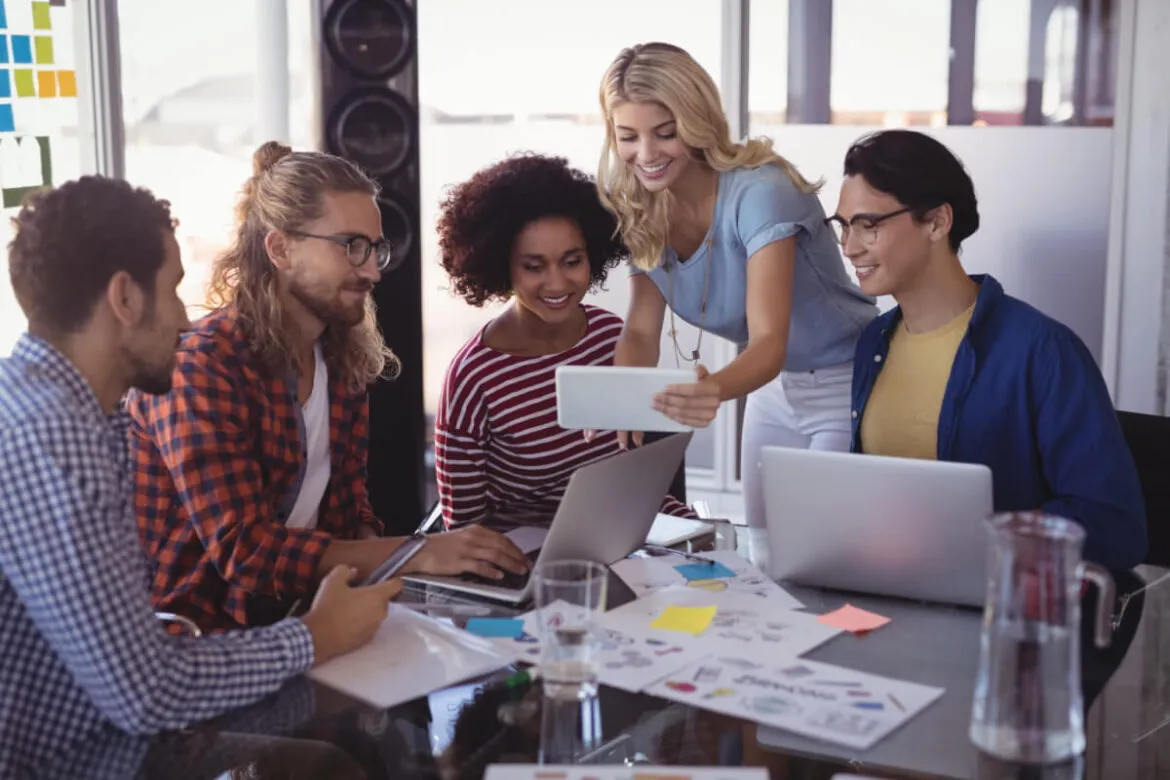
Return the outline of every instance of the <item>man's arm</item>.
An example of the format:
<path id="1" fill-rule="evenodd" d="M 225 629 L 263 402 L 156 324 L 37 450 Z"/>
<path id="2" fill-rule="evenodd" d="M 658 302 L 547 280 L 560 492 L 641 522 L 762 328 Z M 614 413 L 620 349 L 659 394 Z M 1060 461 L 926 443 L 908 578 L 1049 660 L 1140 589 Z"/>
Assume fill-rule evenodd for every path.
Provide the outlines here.
<path id="1" fill-rule="evenodd" d="M 1138 475 L 1102 376 L 1086 347 L 1070 333 L 1047 336 L 1038 349 L 1032 380 L 1038 399 L 1034 407 L 1036 435 L 1043 473 L 1054 495 L 1043 506 L 1043 511 L 1079 522 L 1086 530 L 1085 557 L 1112 569 L 1129 569 L 1144 560 L 1148 544 L 1143 500 Z"/>
<path id="2" fill-rule="evenodd" d="M 202 350 L 182 351 L 179 366 L 174 373 L 171 393 L 140 401 L 145 432 L 156 444 L 194 528 L 216 569 L 226 581 L 249 592 L 268 595 L 282 600 L 304 596 L 324 572 L 319 566 L 332 537 L 320 530 L 290 528 L 277 521 L 275 508 L 265 499 L 261 466 L 247 428 L 248 411 L 245 393 L 218 360 Z"/>
<path id="3" fill-rule="evenodd" d="M 169 635 L 154 616 L 144 585 L 144 563 L 134 524 L 113 465 L 85 455 L 85 443 L 97 448 L 93 432 L 78 427 L 50 440 L 67 442 L 72 452 L 45 444 L 46 437 L 19 430 L 5 432 L 0 448 L 0 462 L 6 479 L 0 489 L 0 565 L 36 626 L 99 710 L 122 730 L 140 734 L 171 730 L 250 703 L 279 688 L 287 679 L 309 668 L 314 661 L 312 636 L 303 623 L 291 619 L 266 628 L 196 639 Z"/>

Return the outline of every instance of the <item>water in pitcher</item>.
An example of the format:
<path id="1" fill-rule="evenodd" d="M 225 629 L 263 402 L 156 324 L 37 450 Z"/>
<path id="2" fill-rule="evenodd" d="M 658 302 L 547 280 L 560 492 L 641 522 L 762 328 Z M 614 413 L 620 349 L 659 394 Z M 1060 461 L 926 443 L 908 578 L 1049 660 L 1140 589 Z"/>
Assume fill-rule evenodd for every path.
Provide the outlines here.
<path id="1" fill-rule="evenodd" d="M 1070 681 L 1070 672 L 1077 667 L 1074 660 L 1080 646 L 1067 628 L 1043 623 L 1023 623 L 997 627 L 983 636 L 992 672 L 978 680 L 970 736 L 976 746 L 1000 756 L 1023 762 L 1041 762 L 1078 754 L 1084 750 L 1085 742 L 1079 680 Z"/>

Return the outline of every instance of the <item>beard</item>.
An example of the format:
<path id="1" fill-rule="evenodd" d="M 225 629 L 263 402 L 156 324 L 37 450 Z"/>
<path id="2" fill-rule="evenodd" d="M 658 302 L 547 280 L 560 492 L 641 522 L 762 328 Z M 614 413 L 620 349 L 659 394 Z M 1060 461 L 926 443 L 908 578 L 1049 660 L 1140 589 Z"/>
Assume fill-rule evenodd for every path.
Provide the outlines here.
<path id="1" fill-rule="evenodd" d="M 127 353 L 126 360 L 130 370 L 130 386 L 150 395 L 163 395 L 169 393 L 172 388 L 173 373 L 175 366 L 175 355 L 172 350 L 165 362 L 151 362 L 134 353 Z"/>
<path id="2" fill-rule="evenodd" d="M 342 300 L 339 293 L 332 296 L 327 296 L 294 279 L 289 286 L 289 292 L 310 312 L 328 326 L 351 328 L 358 326 L 363 322 L 366 312 L 366 298 L 350 304 Z M 373 284 L 340 288 L 344 290 L 362 290 L 369 294 L 372 290 Z"/>

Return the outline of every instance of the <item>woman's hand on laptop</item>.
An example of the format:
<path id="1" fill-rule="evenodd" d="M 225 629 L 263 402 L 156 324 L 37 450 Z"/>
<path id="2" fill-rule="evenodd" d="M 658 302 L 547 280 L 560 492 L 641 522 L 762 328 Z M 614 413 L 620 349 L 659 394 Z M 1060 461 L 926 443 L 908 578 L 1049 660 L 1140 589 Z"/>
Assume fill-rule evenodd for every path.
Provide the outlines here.
<path id="1" fill-rule="evenodd" d="M 527 557 L 510 539 L 499 533 L 480 526 L 467 527 L 429 536 L 426 543 L 404 568 L 404 572 L 446 575 L 473 573 L 491 579 L 501 579 L 504 571 L 521 574 L 528 571 L 530 563 Z"/>
<path id="2" fill-rule="evenodd" d="M 619 447 L 623 450 L 628 449 L 629 443 L 631 437 L 635 447 L 639 447 L 643 444 L 644 433 L 640 431 L 631 432 L 623 431 L 617 431 L 616 434 Z M 584 437 L 586 442 L 592 442 L 597 435 L 598 431 L 591 429 L 584 429 Z"/>
<path id="3" fill-rule="evenodd" d="M 715 418 L 721 403 L 721 390 L 716 381 L 710 378 L 708 370 L 700 364 L 696 369 L 697 381 L 692 383 L 670 385 L 654 397 L 654 409 L 681 424 L 697 428 L 705 428 Z"/>

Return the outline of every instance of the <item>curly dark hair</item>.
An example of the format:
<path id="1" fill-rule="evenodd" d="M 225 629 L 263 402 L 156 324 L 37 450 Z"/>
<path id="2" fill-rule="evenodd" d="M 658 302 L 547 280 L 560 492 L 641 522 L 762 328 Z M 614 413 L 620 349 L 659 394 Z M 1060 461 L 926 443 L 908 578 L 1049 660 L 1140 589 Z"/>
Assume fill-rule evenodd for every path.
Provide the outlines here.
<path id="1" fill-rule="evenodd" d="M 163 231 L 173 231 L 178 224 L 171 214 L 169 202 L 155 197 L 149 190 L 132 186 L 123 180 L 97 176 L 86 176 L 51 189 L 38 190 L 27 197 L 12 222 L 15 233 L 8 247 L 10 280 L 18 302 L 29 321 L 30 329 L 64 334 L 76 332 L 86 324 L 114 274 L 122 270 L 152 295 L 156 277 L 165 259 Z"/>
<path id="2" fill-rule="evenodd" d="M 516 236 L 529 223 L 547 217 L 564 217 L 576 221 L 585 239 L 591 271 L 591 288 L 602 286 L 609 271 L 629 254 L 617 233 L 617 219 L 600 204 L 593 178 L 569 165 L 565 158 L 523 152 L 479 171 L 467 181 L 454 187 L 442 202 L 437 226 L 442 266 L 449 275 L 454 291 L 477 308 L 490 300 L 507 300 L 511 292 L 510 255 Z"/>

